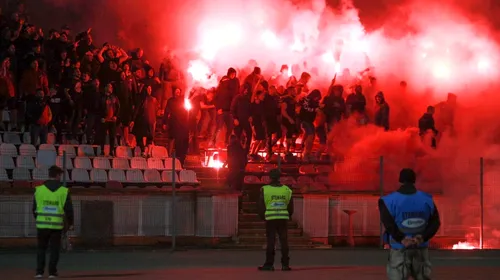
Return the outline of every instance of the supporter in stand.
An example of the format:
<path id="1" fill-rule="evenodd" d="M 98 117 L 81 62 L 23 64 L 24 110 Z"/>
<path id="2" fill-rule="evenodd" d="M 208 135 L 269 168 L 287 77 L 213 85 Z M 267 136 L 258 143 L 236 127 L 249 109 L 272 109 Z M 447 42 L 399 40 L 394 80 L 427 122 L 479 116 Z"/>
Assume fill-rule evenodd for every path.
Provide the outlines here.
<path id="1" fill-rule="evenodd" d="M 233 120 L 231 114 L 231 108 L 232 100 L 239 94 L 240 90 L 240 84 L 239 80 L 236 76 L 236 70 L 233 68 L 229 68 L 226 75 L 221 79 L 217 88 L 216 93 L 214 98 L 215 106 L 217 111 L 216 132 L 212 137 L 209 146 L 215 146 L 218 137 L 224 127 L 226 128 L 225 143 L 224 141 L 226 147 L 228 143 L 229 137 L 232 133 L 233 129 Z"/>
<path id="2" fill-rule="evenodd" d="M 233 119 L 234 127 L 234 132 L 237 137 L 242 141 L 244 148 L 249 151 L 253 133 L 251 124 L 250 119 L 252 116 L 252 102 L 253 90 L 249 84 L 244 84 L 242 93 L 236 96 L 233 100 L 231 106 L 231 115 Z M 245 134 L 245 138 L 243 138 L 243 133 Z"/>
<path id="3" fill-rule="evenodd" d="M 46 101 L 44 97 L 44 92 L 42 89 L 38 89 L 35 95 L 31 95 L 26 98 L 26 123 L 29 125 L 30 129 L 31 144 L 35 146 L 38 142 L 41 144 L 47 143 L 48 127 L 49 124 L 52 120 L 52 113 L 49 106 Z"/>
<path id="4" fill-rule="evenodd" d="M 113 93 L 113 87 L 111 83 L 108 83 L 105 88 L 104 96 L 101 97 L 100 102 L 100 122 L 98 136 L 99 134 L 99 142 L 101 146 L 101 154 L 104 155 L 104 148 L 106 141 L 106 135 L 110 135 L 109 136 L 110 155 L 114 156 L 115 152 L 114 148 L 115 146 L 115 138 L 117 125 L 117 121 L 120 114 L 120 104 L 118 98 Z"/>
<path id="5" fill-rule="evenodd" d="M 164 116 L 164 128 L 168 127 L 169 145 L 169 154 L 171 154 L 175 148 L 176 156 L 181 162 L 183 164 L 187 154 L 189 145 L 189 130 L 187 126 L 189 117 L 188 112 L 184 106 L 184 98 L 180 88 L 174 88 L 174 97 L 172 97 L 168 100 Z"/>
<path id="6" fill-rule="evenodd" d="M 302 102 L 300 109 L 299 117 L 301 121 L 301 125 L 303 132 L 303 142 L 304 146 L 303 157 L 304 160 L 310 160 L 316 131 L 315 129 L 314 122 L 316 118 L 317 111 L 319 110 L 319 103 L 321 99 L 321 94 L 319 90 L 314 90 L 306 96 Z"/>
<path id="7" fill-rule="evenodd" d="M 156 113 L 160 106 L 156 98 L 152 96 L 152 86 L 146 86 L 142 95 L 142 100 L 141 104 L 137 108 L 135 114 L 134 121 L 131 122 L 130 125 L 133 129 L 133 133 L 135 134 L 137 143 L 143 153 L 141 154 L 145 157 L 149 157 L 152 156 L 152 147 L 155 133 L 156 125 Z M 146 147 L 144 144 L 144 137 L 146 141 Z"/>
<path id="8" fill-rule="evenodd" d="M 206 136 L 203 138 L 210 139 L 214 135 L 216 127 L 216 113 L 217 115 L 216 108 L 214 102 L 215 89 L 209 89 L 200 101 L 201 117 L 198 123 L 198 134 Z M 205 123 L 207 123 L 206 129 L 204 130 Z"/>

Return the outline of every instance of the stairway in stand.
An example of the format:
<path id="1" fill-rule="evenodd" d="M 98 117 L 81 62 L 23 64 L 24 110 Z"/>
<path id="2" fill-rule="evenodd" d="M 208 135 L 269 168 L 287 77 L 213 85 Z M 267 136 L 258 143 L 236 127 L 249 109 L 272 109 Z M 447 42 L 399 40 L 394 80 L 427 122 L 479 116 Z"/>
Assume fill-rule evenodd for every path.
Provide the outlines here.
<path id="1" fill-rule="evenodd" d="M 239 214 L 238 235 L 235 246 L 241 248 L 265 249 L 266 237 L 265 222 L 261 220 L 257 213 L 257 206 L 255 201 L 248 201 L 248 196 L 243 197 L 242 210 Z M 331 248 L 331 246 L 316 242 L 313 242 L 310 238 L 305 235 L 303 231 L 295 221 L 289 221 L 288 226 L 288 235 L 289 245 L 291 249 L 322 248 Z M 278 240 L 276 243 L 276 248 L 280 248 Z"/>

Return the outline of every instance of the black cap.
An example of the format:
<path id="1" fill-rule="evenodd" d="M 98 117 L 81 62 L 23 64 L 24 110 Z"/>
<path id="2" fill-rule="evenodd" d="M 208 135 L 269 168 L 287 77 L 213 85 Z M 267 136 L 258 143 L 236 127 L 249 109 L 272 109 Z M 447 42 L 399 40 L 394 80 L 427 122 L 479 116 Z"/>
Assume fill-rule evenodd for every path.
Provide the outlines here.
<path id="1" fill-rule="evenodd" d="M 416 174 L 414 170 L 409 168 L 403 168 L 400 172 L 399 178 L 399 182 L 402 183 L 409 183 L 414 184 L 416 181 Z"/>
<path id="2" fill-rule="evenodd" d="M 280 179 L 281 173 L 279 169 L 272 169 L 271 171 L 270 169 L 269 176 L 272 181 L 276 181 Z"/>
<path id="3" fill-rule="evenodd" d="M 54 165 L 50 167 L 48 171 L 49 171 L 49 177 L 52 178 L 56 178 L 58 176 L 63 174 L 63 170 L 59 167 L 55 165 Z"/>

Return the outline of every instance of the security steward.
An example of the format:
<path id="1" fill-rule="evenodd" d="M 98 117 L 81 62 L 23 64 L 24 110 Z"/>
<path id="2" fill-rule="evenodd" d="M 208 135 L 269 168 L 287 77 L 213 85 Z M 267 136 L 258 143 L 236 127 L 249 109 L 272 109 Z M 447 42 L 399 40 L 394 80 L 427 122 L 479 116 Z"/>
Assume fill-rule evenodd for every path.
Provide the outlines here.
<path id="1" fill-rule="evenodd" d="M 274 271 L 275 246 L 276 234 L 278 234 L 280 245 L 281 243 L 281 262 L 283 271 L 290 271 L 289 262 L 288 230 L 287 226 L 287 222 L 293 214 L 294 209 L 292 195 L 292 191 L 288 186 L 280 184 L 280 172 L 277 168 L 270 171 L 271 183 L 262 187 L 260 197 L 258 203 L 258 209 L 260 217 L 265 220 L 267 241 L 266 258 L 264 265 L 257 268 L 262 271 Z"/>
<path id="2" fill-rule="evenodd" d="M 63 173 L 62 169 L 56 166 L 49 167 L 49 179 L 42 185 L 36 187 L 33 205 L 33 211 L 36 221 L 38 245 L 37 252 L 37 266 L 35 278 L 43 278 L 45 267 L 47 249 L 50 245 L 49 278 L 53 279 L 58 276 L 57 266 L 59 259 L 62 232 L 66 224 L 71 231 L 73 227 L 74 218 L 72 202 L 67 188 L 61 185 L 61 177 Z"/>
<path id="3" fill-rule="evenodd" d="M 387 268 L 388 280 L 405 280 L 410 278 L 421 280 L 430 279 L 431 270 L 431 266 L 428 249 L 430 239 L 433 238 L 439 229 L 440 223 L 439 213 L 431 195 L 415 189 L 416 175 L 412 169 L 401 169 L 399 180 L 401 186 L 399 190 L 383 197 L 378 201 L 381 220 L 387 232 L 390 236 L 389 241 L 391 248 Z"/>

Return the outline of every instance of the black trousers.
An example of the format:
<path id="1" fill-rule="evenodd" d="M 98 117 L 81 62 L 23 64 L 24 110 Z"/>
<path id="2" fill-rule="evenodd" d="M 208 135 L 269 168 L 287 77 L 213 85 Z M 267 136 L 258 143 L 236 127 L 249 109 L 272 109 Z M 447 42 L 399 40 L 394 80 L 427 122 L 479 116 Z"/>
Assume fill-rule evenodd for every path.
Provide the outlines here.
<path id="1" fill-rule="evenodd" d="M 238 126 L 234 127 L 234 133 L 242 143 L 242 144 L 247 151 L 248 152 L 250 148 L 250 144 L 252 140 L 252 128 L 249 122 L 247 121 L 240 121 Z M 244 143 L 242 140 L 242 136 L 244 132 L 245 134 L 245 139 Z"/>
<path id="2" fill-rule="evenodd" d="M 110 121 L 108 122 L 100 123 L 98 132 L 100 145 L 101 145 L 101 152 L 104 156 L 104 148 L 106 141 L 106 136 L 108 132 L 109 134 L 109 139 L 110 153 L 111 155 L 115 153 L 115 142 L 116 130 L 117 126 L 115 121 Z"/>
<path id="3" fill-rule="evenodd" d="M 50 244 L 50 249 L 49 274 L 53 275 L 57 274 L 57 266 L 59 259 L 61 243 L 62 230 L 44 229 L 37 229 L 37 239 L 38 243 L 37 248 L 37 265 L 36 274 L 44 274 L 46 261 L 46 252 Z"/>
<path id="4" fill-rule="evenodd" d="M 266 230 L 267 242 L 266 257 L 265 266 L 274 266 L 275 250 L 275 246 L 276 234 L 278 234 L 280 245 L 281 243 L 281 262 L 282 266 L 289 266 L 289 257 L 288 234 L 288 229 L 287 224 L 288 220 L 281 219 L 277 220 L 270 220 L 266 221 Z"/>

